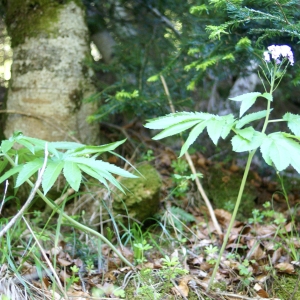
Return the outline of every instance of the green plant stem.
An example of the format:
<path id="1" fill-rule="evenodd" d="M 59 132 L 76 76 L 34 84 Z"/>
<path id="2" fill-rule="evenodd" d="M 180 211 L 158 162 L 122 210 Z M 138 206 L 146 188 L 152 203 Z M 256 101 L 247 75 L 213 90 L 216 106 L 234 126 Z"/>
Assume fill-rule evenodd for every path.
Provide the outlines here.
<path id="1" fill-rule="evenodd" d="M 133 268 L 135 267 L 116 249 L 112 243 L 101 234 L 94 230 L 76 221 L 69 216 L 58 208 L 52 201 L 45 196 L 42 193 L 38 188 L 37 193 L 44 201 L 47 205 L 51 207 L 52 210 L 59 210 L 60 213 L 62 217 L 69 221 L 73 226 L 83 231 L 88 232 L 101 240 L 108 245 L 123 262 L 127 265 Z M 4 154 L 7 159 L 12 166 L 15 167 L 16 165 L 12 159 L 6 154 Z M 34 185 L 29 179 L 25 181 L 33 188 L 35 186 Z"/>
<path id="2" fill-rule="evenodd" d="M 254 155 L 257 149 L 253 149 L 255 150 L 250 151 L 245 169 L 240 187 L 237 199 L 233 213 L 223 242 L 222 245 L 218 258 L 211 277 L 208 285 L 207 290 L 209 291 L 214 281 L 215 276 L 220 264 L 221 259 L 226 246 L 238 211 L 241 201 L 246 182 L 249 172 L 251 163 Z M 271 101 L 267 100 L 267 112 L 262 130 L 263 134 L 266 130 L 269 120 L 270 113 L 271 109 Z M 274 86 L 275 80 L 274 81 L 275 76 L 272 76 L 272 78 L 270 86 L 270 94 L 272 94 Z"/>
<path id="3" fill-rule="evenodd" d="M 219 267 L 222 256 L 228 241 L 230 234 L 231 231 L 234 224 L 235 220 L 241 201 L 244 189 L 249 172 L 251 163 L 254 155 L 256 151 L 256 149 L 251 151 L 250 151 L 245 169 L 240 187 L 237 200 L 235 206 L 225 237 L 216 263 L 210 280 L 208 286 L 207 291 L 209 291 L 212 285 L 217 271 Z"/>

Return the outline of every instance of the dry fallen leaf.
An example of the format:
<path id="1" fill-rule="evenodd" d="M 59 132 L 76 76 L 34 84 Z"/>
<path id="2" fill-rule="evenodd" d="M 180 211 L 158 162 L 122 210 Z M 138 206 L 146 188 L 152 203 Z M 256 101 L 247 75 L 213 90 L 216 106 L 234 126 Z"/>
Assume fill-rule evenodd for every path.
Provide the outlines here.
<path id="1" fill-rule="evenodd" d="M 276 265 L 275 266 L 275 267 L 278 271 L 283 273 L 294 274 L 295 272 L 294 267 L 293 265 L 289 263 L 283 262 L 284 263 L 280 263 Z"/>

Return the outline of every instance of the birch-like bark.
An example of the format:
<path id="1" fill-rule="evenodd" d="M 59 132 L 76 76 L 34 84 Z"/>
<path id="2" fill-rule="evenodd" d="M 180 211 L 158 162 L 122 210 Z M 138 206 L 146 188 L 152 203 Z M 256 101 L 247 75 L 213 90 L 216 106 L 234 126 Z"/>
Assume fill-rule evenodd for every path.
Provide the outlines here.
<path id="1" fill-rule="evenodd" d="M 96 103 L 83 103 L 83 99 L 94 93 L 95 89 L 92 81 L 93 71 L 84 63 L 90 54 L 88 31 L 85 21 L 85 14 L 83 8 L 74 1 L 69 1 L 65 4 L 60 4 L 56 1 L 50 1 L 46 4 L 35 7 L 29 6 L 25 0 L 21 7 L 13 8 L 13 5 L 18 5 L 18 0 L 9 0 L 7 8 L 8 12 L 7 25 L 12 39 L 13 55 L 12 74 L 8 92 L 6 108 L 11 111 L 22 112 L 26 114 L 41 116 L 57 126 L 53 127 L 47 122 L 20 114 L 9 114 L 6 121 L 4 134 L 8 137 L 12 135 L 14 131 L 19 130 L 26 135 L 51 141 L 64 140 L 70 140 L 71 134 L 82 142 L 90 144 L 98 143 L 99 135 L 99 130 L 96 124 L 91 125 L 86 122 L 86 118 L 96 110 Z M 49 11 L 42 11 L 50 6 L 53 20 L 49 20 Z M 27 19 L 29 30 L 24 29 L 25 24 L 23 18 Z M 24 13 L 24 9 L 27 9 L 27 15 L 16 15 Z M 36 26 L 34 29 L 30 22 L 35 22 Z M 18 37 L 21 29 L 23 35 Z"/>

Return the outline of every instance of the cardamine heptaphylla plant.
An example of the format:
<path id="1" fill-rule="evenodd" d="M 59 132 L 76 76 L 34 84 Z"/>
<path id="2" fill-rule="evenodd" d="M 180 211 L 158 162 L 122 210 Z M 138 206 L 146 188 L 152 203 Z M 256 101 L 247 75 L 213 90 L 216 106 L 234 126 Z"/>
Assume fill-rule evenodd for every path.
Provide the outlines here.
<path id="1" fill-rule="evenodd" d="M 264 59 L 262 59 L 263 64 L 260 68 L 260 77 L 263 77 L 262 82 L 265 92 L 263 93 L 257 92 L 247 93 L 228 100 L 241 102 L 239 117 L 235 117 L 231 114 L 221 116 L 203 112 L 182 112 L 172 113 L 165 116 L 149 120 L 144 127 L 157 130 L 162 129 L 162 131 L 152 138 L 157 140 L 177 134 L 189 129 L 191 130 L 186 140 L 181 149 L 180 157 L 184 154 L 206 128 L 208 135 L 216 146 L 220 138 L 225 139 L 231 131 L 235 134 L 231 141 L 233 151 L 238 152 L 249 152 L 248 158 L 245 169 L 232 218 L 226 233 L 223 244 L 210 281 L 208 287 L 210 289 L 217 271 L 223 253 L 225 248 L 239 207 L 252 159 L 257 149 L 260 149 L 263 158 L 268 165 L 274 166 L 278 172 L 285 169 L 291 164 L 300 174 L 300 146 L 299 142 L 300 138 L 300 115 L 289 113 L 285 113 L 282 119 L 278 119 L 274 120 L 270 119 L 271 110 L 271 104 L 273 101 L 273 94 L 286 72 L 288 66 L 294 64 L 294 57 L 290 47 L 286 45 L 271 45 L 263 54 Z M 266 130 L 269 123 L 286 121 L 291 133 L 285 132 L 274 132 L 266 135 Z M 265 99 L 266 103 L 266 110 L 260 111 L 244 115 L 255 103 L 258 97 Z M 254 121 L 264 118 L 264 123 L 261 131 L 256 130 L 251 124 Z"/>

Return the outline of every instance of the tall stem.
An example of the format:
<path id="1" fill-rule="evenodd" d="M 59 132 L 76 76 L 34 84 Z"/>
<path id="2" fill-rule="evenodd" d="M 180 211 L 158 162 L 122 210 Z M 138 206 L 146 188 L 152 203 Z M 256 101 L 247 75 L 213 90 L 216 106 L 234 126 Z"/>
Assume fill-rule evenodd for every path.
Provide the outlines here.
<path id="1" fill-rule="evenodd" d="M 222 245 L 220 252 L 211 277 L 208 286 L 207 290 L 209 291 L 214 281 L 215 276 L 220 264 L 221 259 L 228 241 L 231 232 L 241 201 L 246 182 L 249 172 L 251 163 L 254 155 L 257 149 L 255 149 L 249 152 L 249 153 L 247 162 L 242 180 L 239 191 L 237 199 L 233 213 L 223 242 Z M 267 113 L 265 118 L 263 127 L 261 132 L 264 133 L 266 130 L 268 124 L 271 108 L 271 102 L 269 99 L 267 102 Z M 276 65 L 271 76 L 270 85 L 270 92 L 271 96 L 274 90 L 274 86 L 276 77 L 275 78 L 276 70 Z"/>
<path id="2" fill-rule="evenodd" d="M 217 271 L 219 267 L 222 256 L 228 241 L 232 228 L 234 224 L 235 220 L 239 207 L 242 197 L 244 189 L 249 172 L 251 163 L 254 155 L 256 151 L 256 149 L 251 151 L 250 151 L 242 180 L 239 191 L 237 200 L 235 206 L 225 237 L 216 263 L 210 280 L 208 286 L 207 290 L 209 291 L 214 280 Z"/>

